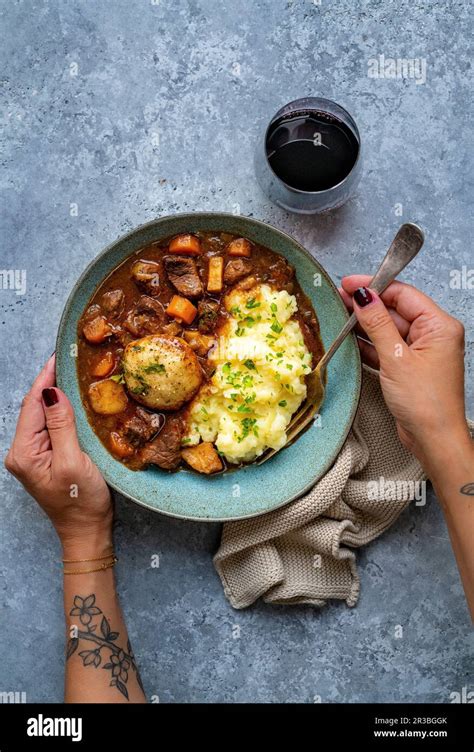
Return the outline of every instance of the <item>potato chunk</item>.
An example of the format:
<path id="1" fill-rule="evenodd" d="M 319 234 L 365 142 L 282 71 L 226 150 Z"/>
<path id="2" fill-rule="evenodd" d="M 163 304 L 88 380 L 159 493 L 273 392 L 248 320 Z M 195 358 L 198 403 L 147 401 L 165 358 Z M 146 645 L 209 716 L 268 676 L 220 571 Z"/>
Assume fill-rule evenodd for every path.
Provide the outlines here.
<path id="1" fill-rule="evenodd" d="M 198 356 L 205 357 L 210 349 L 212 347 L 216 344 L 216 340 L 214 337 L 203 334 L 196 330 L 186 330 L 183 334 L 184 339 L 190 344 L 191 348 L 195 351 Z"/>
<path id="2" fill-rule="evenodd" d="M 208 273 L 207 291 L 211 293 L 218 293 L 222 291 L 223 283 L 224 259 L 222 256 L 214 256 L 209 260 Z"/>
<path id="3" fill-rule="evenodd" d="M 206 474 L 210 474 L 221 471 L 223 466 L 220 458 L 214 446 L 211 442 L 202 442 L 196 446 L 184 448 L 181 452 L 182 457 L 188 465 L 198 472 Z"/>
<path id="4" fill-rule="evenodd" d="M 92 383 L 89 388 L 88 393 L 90 404 L 95 413 L 106 415 L 111 415 L 123 412 L 126 408 L 128 403 L 128 399 L 125 391 L 122 385 L 110 379 Z"/>

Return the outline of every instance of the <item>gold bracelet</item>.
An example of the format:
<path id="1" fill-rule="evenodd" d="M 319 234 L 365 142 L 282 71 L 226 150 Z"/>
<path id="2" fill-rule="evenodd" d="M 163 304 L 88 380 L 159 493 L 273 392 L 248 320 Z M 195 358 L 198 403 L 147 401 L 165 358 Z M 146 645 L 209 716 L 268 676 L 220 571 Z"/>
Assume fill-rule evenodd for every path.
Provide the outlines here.
<path id="1" fill-rule="evenodd" d="M 107 563 L 103 563 L 100 567 L 83 570 L 64 570 L 64 575 L 76 575 L 96 572 L 103 571 L 114 566 L 118 559 L 115 555 L 113 561 Z"/>
<path id="2" fill-rule="evenodd" d="M 105 555 L 98 557 L 86 559 L 74 560 L 69 560 L 63 559 L 62 562 L 65 563 L 81 563 L 102 560 L 114 556 L 114 551 L 112 550 L 111 552 Z"/>

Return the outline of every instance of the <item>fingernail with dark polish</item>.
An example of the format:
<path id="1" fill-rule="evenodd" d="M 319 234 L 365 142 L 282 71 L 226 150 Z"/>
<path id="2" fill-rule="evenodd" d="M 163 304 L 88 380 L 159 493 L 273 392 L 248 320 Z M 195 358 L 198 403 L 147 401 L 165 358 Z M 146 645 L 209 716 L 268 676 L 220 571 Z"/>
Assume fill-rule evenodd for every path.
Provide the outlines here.
<path id="1" fill-rule="evenodd" d="M 373 301 L 373 297 L 370 291 L 365 287 L 360 287 L 354 293 L 353 297 L 359 307 L 364 307 Z"/>
<path id="2" fill-rule="evenodd" d="M 44 403 L 46 407 L 50 407 L 58 403 L 58 396 L 54 388 L 46 388 L 42 390 L 42 396 Z"/>

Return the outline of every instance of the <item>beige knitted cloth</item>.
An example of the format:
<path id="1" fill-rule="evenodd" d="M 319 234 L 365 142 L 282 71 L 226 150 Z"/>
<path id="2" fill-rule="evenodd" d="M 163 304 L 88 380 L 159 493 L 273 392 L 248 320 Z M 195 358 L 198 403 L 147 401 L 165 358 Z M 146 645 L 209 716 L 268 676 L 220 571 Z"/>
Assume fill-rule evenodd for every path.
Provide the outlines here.
<path id="1" fill-rule="evenodd" d="M 260 598 L 271 604 L 308 604 L 322 607 L 328 599 L 344 599 L 348 606 L 354 606 L 358 599 L 360 584 L 353 550 L 375 539 L 391 525 L 411 500 L 420 498 L 421 482 L 426 478 L 419 463 L 401 444 L 398 438 L 395 423 L 384 402 L 377 373 L 364 367 L 361 400 L 351 433 L 331 469 L 306 495 L 279 509 L 262 516 L 224 524 L 220 546 L 213 560 L 231 605 L 237 609 L 245 608 Z"/>

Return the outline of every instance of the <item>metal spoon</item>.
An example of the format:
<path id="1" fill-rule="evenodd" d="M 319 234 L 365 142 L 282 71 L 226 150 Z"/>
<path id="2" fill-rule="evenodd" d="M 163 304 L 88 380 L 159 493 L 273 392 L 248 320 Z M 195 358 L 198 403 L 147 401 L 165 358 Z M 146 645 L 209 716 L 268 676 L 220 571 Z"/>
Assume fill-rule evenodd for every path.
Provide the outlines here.
<path id="1" fill-rule="evenodd" d="M 357 318 L 353 313 L 315 368 L 307 377 L 307 397 L 304 405 L 293 417 L 287 429 L 287 437 L 286 446 L 298 436 L 314 418 L 319 411 L 325 397 L 325 377 L 327 365 L 345 338 L 352 330 L 357 322 Z M 401 226 L 390 246 L 378 270 L 369 283 L 370 288 L 381 294 L 396 277 L 420 251 L 424 241 L 424 234 L 418 226 L 412 223 L 406 223 Z M 264 452 L 257 461 L 258 465 L 262 464 L 280 450 L 269 449 Z"/>

